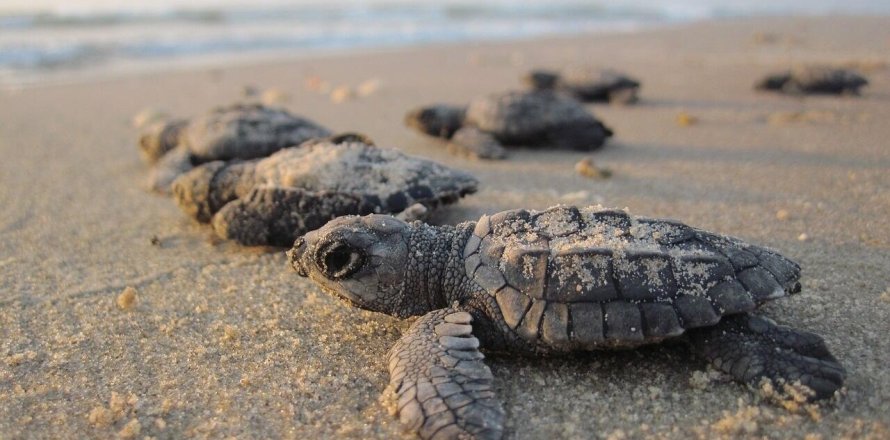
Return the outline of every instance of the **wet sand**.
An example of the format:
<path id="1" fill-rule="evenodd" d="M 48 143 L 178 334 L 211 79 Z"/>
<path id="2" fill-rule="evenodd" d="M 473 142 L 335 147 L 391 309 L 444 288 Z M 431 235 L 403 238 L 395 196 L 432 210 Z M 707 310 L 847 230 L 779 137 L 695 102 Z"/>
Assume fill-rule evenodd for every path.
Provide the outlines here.
<path id="1" fill-rule="evenodd" d="M 193 223 L 169 200 L 141 188 L 148 171 L 139 159 L 130 118 L 146 106 L 185 116 L 240 99 L 245 86 L 277 89 L 284 106 L 334 129 L 364 131 L 380 144 L 435 159 L 477 175 L 481 181 L 481 192 L 435 214 L 433 223 L 455 223 L 513 207 L 544 208 L 557 203 L 604 204 L 642 215 L 668 217 L 775 248 L 803 265 L 803 293 L 765 306 L 764 313 L 778 321 L 821 334 L 849 372 L 846 388 L 836 401 L 810 411 L 791 412 L 714 373 L 682 345 L 546 359 L 488 358 L 507 412 L 507 438 L 681 438 L 726 435 L 790 438 L 890 438 L 890 323 L 890 54 L 890 18 L 811 18 L 710 22 L 649 32 L 399 50 L 137 76 L 0 93 L 0 359 L 0 438 L 232 438 L 391 438 L 404 435 L 378 398 L 388 381 L 384 354 L 409 323 L 344 306 L 289 270 L 281 249 L 241 247 L 212 238 L 210 228 Z M 634 106 L 589 106 L 617 135 L 597 153 L 518 151 L 502 162 L 472 161 L 449 155 L 442 144 L 405 129 L 401 120 L 408 107 L 439 101 L 459 103 L 485 92 L 514 88 L 526 68 L 580 63 L 603 64 L 631 73 L 643 80 L 642 101 Z M 795 98 L 755 93 L 750 86 L 763 74 L 808 62 L 858 65 L 872 80 L 862 97 Z M 369 79 L 380 80 L 374 93 L 339 103 L 304 86 L 306 76 L 353 87 Z M 614 172 L 610 179 L 592 180 L 575 174 L 574 164 L 587 156 Z M 678 123 L 680 113 L 693 118 L 691 126 Z"/>

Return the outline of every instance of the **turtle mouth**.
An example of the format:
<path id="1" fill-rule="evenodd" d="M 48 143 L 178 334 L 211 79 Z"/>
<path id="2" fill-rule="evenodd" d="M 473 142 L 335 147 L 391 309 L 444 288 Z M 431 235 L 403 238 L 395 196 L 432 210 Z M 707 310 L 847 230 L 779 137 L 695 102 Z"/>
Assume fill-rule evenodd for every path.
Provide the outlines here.
<path id="1" fill-rule="evenodd" d="M 349 291 L 344 289 L 322 284 L 321 286 L 324 291 L 343 303 L 351 307 L 367 310 L 374 311 L 374 310 L 365 304 L 363 302 L 359 296 Z"/>

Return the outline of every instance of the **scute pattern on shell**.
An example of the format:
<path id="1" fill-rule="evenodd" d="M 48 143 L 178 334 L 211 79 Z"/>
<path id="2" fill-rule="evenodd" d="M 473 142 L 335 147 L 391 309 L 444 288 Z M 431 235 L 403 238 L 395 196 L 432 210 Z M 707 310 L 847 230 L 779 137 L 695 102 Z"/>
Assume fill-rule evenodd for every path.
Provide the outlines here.
<path id="1" fill-rule="evenodd" d="M 254 186 L 268 186 L 298 188 L 310 191 L 328 191 L 353 194 L 363 197 L 368 203 L 376 207 L 378 212 L 398 212 L 415 203 L 422 203 L 431 207 L 455 201 L 464 195 L 475 191 L 477 182 L 471 175 L 449 168 L 435 162 L 405 155 L 397 150 L 368 145 L 360 142 L 337 143 L 322 141 L 293 148 L 284 149 L 256 163 L 253 182 Z"/>
<path id="2" fill-rule="evenodd" d="M 474 99 L 469 105 L 466 112 L 466 122 L 477 127 L 483 131 L 495 134 L 498 138 L 509 139 L 521 139 L 534 138 L 554 128 L 579 123 L 596 124 L 596 119 L 580 104 L 574 99 L 550 92 L 529 93 L 525 92 L 512 92 Z"/>
<path id="3" fill-rule="evenodd" d="M 213 160 L 250 159 L 264 157 L 283 148 L 297 145 L 307 140 L 315 138 L 328 136 L 332 133 L 327 129 L 305 118 L 293 115 L 285 110 L 252 104 L 237 104 L 219 107 L 190 121 L 184 132 L 184 140 L 191 155 L 200 163 Z"/>
<path id="4" fill-rule="evenodd" d="M 674 221 L 634 217 L 620 210 L 559 206 L 539 212 L 524 210 L 507 211 L 481 218 L 464 251 L 469 277 L 496 299 L 505 323 L 525 339 L 551 348 L 588 349 L 605 346 L 633 346 L 680 335 L 687 329 L 714 325 L 725 315 L 752 311 L 758 303 L 781 296 L 798 288 L 799 265 L 767 249 L 747 244 L 737 239 L 705 232 Z"/>

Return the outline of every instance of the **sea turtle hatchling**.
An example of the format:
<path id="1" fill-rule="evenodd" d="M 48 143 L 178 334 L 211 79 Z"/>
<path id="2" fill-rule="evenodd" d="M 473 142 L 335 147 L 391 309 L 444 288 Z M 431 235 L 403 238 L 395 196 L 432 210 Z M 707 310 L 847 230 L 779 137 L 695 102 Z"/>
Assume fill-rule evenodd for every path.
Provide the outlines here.
<path id="1" fill-rule="evenodd" d="M 819 66 L 808 66 L 795 68 L 785 72 L 769 75 L 755 84 L 755 89 L 780 92 L 793 95 L 812 94 L 840 94 L 860 95 L 860 89 L 868 84 L 867 78 L 852 70 Z"/>
<path id="2" fill-rule="evenodd" d="M 488 159 L 500 159 L 506 156 L 505 146 L 516 146 L 590 151 L 601 147 L 608 137 L 612 136 L 612 131 L 590 114 L 581 103 L 570 97 L 550 91 L 514 92 L 486 96 L 474 100 L 466 107 L 438 104 L 414 109 L 407 114 L 405 120 L 407 125 L 425 134 L 448 139 L 450 149 L 476 157 Z"/>
<path id="3" fill-rule="evenodd" d="M 173 182 L 174 198 L 182 210 L 200 222 L 211 222 L 217 235 L 247 245 L 267 245 L 290 246 L 298 236 L 321 226 L 334 217 L 351 214 L 388 213 L 397 214 L 410 218 L 422 215 L 427 209 L 454 202 L 463 196 L 475 192 L 478 182 L 472 175 L 430 161 L 405 155 L 394 149 L 376 147 L 364 135 L 344 134 L 328 138 L 314 139 L 297 146 L 283 149 L 266 158 L 247 161 L 215 161 L 198 166 Z"/>
<path id="4" fill-rule="evenodd" d="M 332 135 L 329 130 L 307 119 L 294 115 L 283 109 L 267 107 L 259 104 L 236 104 L 215 108 L 203 115 L 190 119 L 173 119 L 157 121 L 145 127 L 139 139 L 140 152 L 144 161 L 153 165 L 148 184 L 152 190 L 163 193 L 170 193 L 170 185 L 175 178 L 199 164 L 217 160 L 252 159 L 266 156 L 283 148 L 296 145 L 309 139 Z"/>
<path id="5" fill-rule="evenodd" d="M 540 69 L 533 70 L 523 77 L 523 82 L 533 90 L 555 90 L 566 93 L 584 102 L 601 102 L 625 104 L 630 104 L 638 101 L 639 81 L 627 75 L 611 69 L 599 69 L 582 66 L 572 66 L 559 71 Z"/>
<path id="6" fill-rule="evenodd" d="M 506 211 L 454 226 L 431 226 L 418 222 L 408 223 L 383 215 L 341 217 L 297 240 L 289 253 L 291 264 L 301 276 L 308 276 L 325 290 L 355 306 L 399 317 L 420 316 L 389 352 L 390 389 L 394 391 L 401 420 L 425 438 L 500 438 L 504 412 L 493 391 L 492 375 L 478 349 L 532 355 L 633 347 L 679 337 L 716 367 L 740 382 L 761 386 L 764 380 L 796 387 L 813 399 L 828 398 L 841 386 L 846 373 L 818 335 L 786 327 L 753 313 L 761 303 L 799 291 L 799 265 L 770 250 L 672 221 L 635 217 L 622 211 L 590 207 L 559 206 L 542 211 L 518 210 Z"/>

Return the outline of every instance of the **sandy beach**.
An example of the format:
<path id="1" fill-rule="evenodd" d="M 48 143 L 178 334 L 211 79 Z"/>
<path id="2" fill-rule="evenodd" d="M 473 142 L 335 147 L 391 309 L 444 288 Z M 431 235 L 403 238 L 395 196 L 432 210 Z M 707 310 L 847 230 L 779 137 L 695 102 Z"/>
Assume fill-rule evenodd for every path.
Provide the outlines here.
<path id="1" fill-rule="evenodd" d="M 211 228 L 193 223 L 171 201 L 143 189 L 147 171 L 137 152 L 131 117 L 148 106 L 186 117 L 241 98 L 245 87 L 280 90 L 283 106 L 334 129 L 365 132 L 378 143 L 469 171 L 480 179 L 480 192 L 434 214 L 433 224 L 456 223 L 513 207 L 543 208 L 559 203 L 596 204 L 628 209 L 633 214 L 671 218 L 777 249 L 803 266 L 802 293 L 764 306 L 764 313 L 782 323 L 820 334 L 849 372 L 845 388 L 835 402 L 791 412 L 712 371 L 681 344 L 547 359 L 488 357 L 507 414 L 506 439 L 581 438 L 890 438 L 890 124 L 890 18 L 837 17 L 713 21 L 641 32 L 365 52 L 234 67 L 138 75 L 0 92 L 0 438 L 410 438 L 378 398 L 388 382 L 385 353 L 411 322 L 348 308 L 290 270 L 282 249 L 242 247 L 213 238 Z M 530 68 L 580 63 L 623 69 L 642 80 L 641 103 L 631 106 L 588 106 L 617 134 L 601 152 L 516 151 L 504 162 L 472 161 L 449 154 L 441 143 L 407 130 L 401 121 L 407 108 L 436 101 L 462 103 L 482 93 L 517 88 L 520 75 Z M 861 97 L 785 97 L 754 92 L 751 85 L 762 75 L 798 63 L 823 63 L 860 68 L 872 82 Z M 380 81 L 374 93 L 339 103 L 304 86 L 308 76 L 336 85 Z M 592 180 L 575 174 L 574 164 L 586 156 L 614 172 L 607 180 Z"/>

